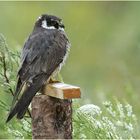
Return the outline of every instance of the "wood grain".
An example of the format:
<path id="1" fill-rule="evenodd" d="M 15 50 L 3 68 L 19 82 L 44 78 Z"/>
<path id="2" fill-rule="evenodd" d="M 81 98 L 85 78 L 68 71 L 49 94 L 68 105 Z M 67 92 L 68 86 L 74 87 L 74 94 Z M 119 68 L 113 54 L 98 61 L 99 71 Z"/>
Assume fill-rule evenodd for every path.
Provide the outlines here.
<path id="1" fill-rule="evenodd" d="M 81 96 L 81 94 L 80 87 L 67 84 L 63 83 L 50 83 L 52 84 L 48 84 L 44 89 L 43 93 L 49 96 L 61 99 L 69 99 L 80 98 Z"/>

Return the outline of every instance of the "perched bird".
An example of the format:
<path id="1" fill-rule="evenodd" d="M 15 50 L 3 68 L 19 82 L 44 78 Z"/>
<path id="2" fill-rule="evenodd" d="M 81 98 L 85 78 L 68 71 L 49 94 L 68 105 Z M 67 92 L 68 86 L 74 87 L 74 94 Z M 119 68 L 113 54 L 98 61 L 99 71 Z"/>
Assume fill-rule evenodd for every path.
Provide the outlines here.
<path id="1" fill-rule="evenodd" d="M 45 84 L 49 82 L 50 78 L 60 70 L 67 56 L 70 45 L 69 41 L 66 35 L 64 30 L 64 26 L 61 19 L 55 16 L 46 14 L 42 14 L 37 20 L 34 26 L 34 28 L 32 32 L 25 43 L 21 54 L 21 66 L 18 72 L 18 80 L 13 100 L 13 102 L 17 100 L 18 97 L 20 99 L 15 103 L 11 109 L 6 122 L 10 121 L 15 115 L 16 115 L 18 119 L 22 119 L 25 114 L 28 107 L 30 103 L 35 95 Z M 19 94 L 22 93 L 22 95 Z"/>

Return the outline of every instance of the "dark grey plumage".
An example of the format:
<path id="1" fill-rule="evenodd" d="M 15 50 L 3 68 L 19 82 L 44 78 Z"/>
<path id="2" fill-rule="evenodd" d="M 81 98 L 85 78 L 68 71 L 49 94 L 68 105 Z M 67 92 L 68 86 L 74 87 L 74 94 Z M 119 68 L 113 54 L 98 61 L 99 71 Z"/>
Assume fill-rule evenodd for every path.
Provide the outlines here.
<path id="1" fill-rule="evenodd" d="M 17 103 L 12 107 L 8 117 L 7 122 L 15 115 L 17 114 L 17 118 L 22 119 L 32 99 L 35 95 L 48 80 L 54 72 L 57 68 L 58 69 L 63 62 L 69 48 L 69 42 L 67 37 L 65 33 L 62 29 L 64 28 L 64 26 L 61 22 L 61 21 L 62 20 L 57 17 L 49 15 L 42 15 L 37 21 L 33 30 L 33 31 L 25 43 L 25 44 L 22 51 L 21 60 L 21 68 L 19 69 L 18 76 L 18 80 L 14 98 L 14 101 L 18 98 L 20 93 L 23 88 L 23 86 L 26 86 L 25 90 L 24 90 L 22 95 Z M 47 28 L 43 28 L 42 23 L 44 20 L 47 21 Z"/>

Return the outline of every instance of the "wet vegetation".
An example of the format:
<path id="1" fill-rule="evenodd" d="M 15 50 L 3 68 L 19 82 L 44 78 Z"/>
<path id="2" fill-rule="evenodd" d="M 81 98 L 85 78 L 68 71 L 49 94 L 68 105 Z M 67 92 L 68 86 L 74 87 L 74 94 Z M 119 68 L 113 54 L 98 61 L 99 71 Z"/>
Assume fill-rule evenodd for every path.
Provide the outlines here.
<path id="1" fill-rule="evenodd" d="M 74 113 L 74 138 L 139 138 L 140 136 L 136 132 L 140 130 L 140 128 L 134 124 L 139 123 L 140 117 L 140 104 L 139 100 L 140 96 L 139 92 L 140 90 L 140 67 L 139 63 L 140 59 L 140 20 L 139 16 L 140 8 L 140 2 L 0 2 L 0 31 L 2 35 L 0 37 L 0 104 L 1 113 L 0 118 L 0 138 L 31 138 L 30 118 L 26 117 L 21 121 L 15 119 L 8 124 L 5 124 L 6 117 L 12 100 L 12 92 L 14 91 L 16 80 L 16 75 L 19 65 L 20 52 L 25 40 L 33 28 L 34 23 L 40 14 L 47 13 L 56 15 L 62 18 L 66 27 L 65 29 L 72 45 L 68 60 L 61 72 L 64 82 L 67 83 L 80 86 L 82 91 L 82 98 L 76 102 L 76 105 Z M 90 132 L 85 131 L 91 122 L 83 117 L 86 113 L 79 107 L 87 104 L 93 104 L 98 107 L 88 106 L 91 113 L 90 117 L 91 117 L 95 126 L 94 131 Z M 119 114 L 120 110 L 117 109 L 120 104 L 124 110 L 124 118 L 122 119 Z M 94 117 L 94 112 L 97 108 L 101 110 L 102 113 L 96 113 L 98 117 Z M 116 115 L 113 120 L 113 114 L 109 114 L 112 106 L 112 113 L 116 111 Z M 127 133 L 119 133 L 120 128 L 124 131 Z M 99 128 L 106 124 L 105 130 Z M 110 129 L 108 125 L 109 121 L 112 128 Z M 81 114 L 81 120 L 77 119 Z M 82 129 L 77 129 L 80 125 Z M 132 114 L 129 117 L 128 114 Z M 83 125 L 84 122 L 87 125 Z M 90 125 L 91 129 L 93 125 Z M 128 132 L 131 135 L 127 135 Z M 104 101 L 106 104 L 103 105 Z M 129 112 L 127 109 L 128 106 Z"/>

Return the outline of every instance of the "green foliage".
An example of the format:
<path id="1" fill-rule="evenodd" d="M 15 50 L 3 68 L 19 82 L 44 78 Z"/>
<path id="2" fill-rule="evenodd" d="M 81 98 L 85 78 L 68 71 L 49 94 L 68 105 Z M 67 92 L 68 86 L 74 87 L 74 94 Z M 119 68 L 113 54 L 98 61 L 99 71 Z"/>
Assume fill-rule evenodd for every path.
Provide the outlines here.
<path id="1" fill-rule="evenodd" d="M 27 117 L 25 117 L 22 121 L 14 120 L 10 122 L 7 124 L 5 123 L 8 112 L 9 111 L 12 100 L 12 96 L 13 96 L 16 83 L 16 74 L 15 74 L 19 66 L 19 54 L 18 52 L 14 52 L 9 49 L 8 48 L 5 37 L 1 34 L 0 35 L 0 88 L 1 92 L 0 97 L 0 108 L 1 112 L 0 119 L 0 138 L 22 138 L 31 138 L 31 119 Z"/>
<path id="2" fill-rule="evenodd" d="M 0 4 L 0 31 L 7 37 L 7 41 L 9 45 L 10 49 L 20 49 L 23 44 L 25 40 L 32 30 L 35 22 L 38 16 L 43 13 L 53 14 L 61 17 L 62 18 L 66 28 L 65 29 L 72 45 L 70 52 L 70 56 L 67 61 L 65 66 L 62 70 L 63 76 L 64 81 L 81 87 L 83 95 L 81 100 L 85 104 L 87 100 L 99 105 L 104 101 L 108 99 L 109 96 L 114 96 L 121 100 L 125 99 L 133 106 L 139 119 L 140 117 L 140 101 L 139 103 L 140 93 L 139 95 L 140 87 L 139 85 L 140 81 L 140 76 L 139 71 L 140 67 L 139 63 L 140 57 L 140 20 L 139 16 L 140 10 L 140 2 L 127 2 L 129 1 L 121 2 L 122 1 L 116 2 L 95 2 L 91 1 L 83 2 L 70 2 L 62 1 L 56 2 L 52 1 L 40 2 L 16 2 L 1 1 Z"/>
<path id="3" fill-rule="evenodd" d="M 132 107 L 130 104 L 121 104 L 121 103 L 117 101 L 113 103 L 112 104 L 109 100 L 108 102 L 103 102 L 104 108 L 101 109 L 101 108 L 97 106 L 92 104 L 88 104 L 80 107 L 81 108 L 76 109 L 74 114 L 73 123 L 74 133 L 73 131 L 74 138 L 79 139 L 133 139 L 138 138 L 137 131 L 138 131 L 137 126 L 137 120 L 135 114 L 133 114 Z"/>
<path id="4" fill-rule="evenodd" d="M 73 116 L 73 130 L 74 128 L 73 134 L 74 138 L 81 139 L 91 138 L 92 139 L 127 139 L 138 138 L 137 131 L 138 131 L 137 126 L 137 121 L 136 117 L 133 113 L 131 105 L 127 104 L 124 105 L 117 101 L 115 103 L 107 102 L 103 102 L 104 108 L 102 108 L 102 109 L 98 106 L 91 104 L 86 105 L 82 106 L 74 111 Z M 31 119 L 26 116 L 22 120 L 18 121 L 19 120 L 14 120 L 7 124 L 5 124 L 5 119 L 9 110 L 11 102 L 13 92 L 15 87 L 16 81 L 15 71 L 17 71 L 19 64 L 19 54 L 18 52 L 14 52 L 8 49 L 8 46 L 3 35 L 0 35 L 0 83 L 1 95 L 2 99 L 0 99 L 0 104 L 1 114 L 0 119 L 2 120 L 0 123 L 0 138 L 14 138 L 18 139 L 31 138 Z"/>
<path id="5" fill-rule="evenodd" d="M 68 36 L 72 45 L 70 56 L 66 64 L 66 68 L 62 70 L 65 81 L 80 86 L 82 90 L 82 102 L 86 103 L 92 102 L 100 106 L 102 102 L 108 100 L 109 97 L 116 96 L 120 100 L 127 100 L 133 107 L 138 119 L 140 118 L 140 104 L 139 100 L 140 96 L 139 94 L 140 86 L 139 87 L 140 79 L 139 71 L 140 67 L 139 63 L 140 57 L 140 20 L 139 16 L 140 10 L 140 6 L 139 2 L 0 2 L 0 31 L 4 33 L 7 37 L 7 39 L 10 49 L 20 49 L 19 44 L 22 44 L 32 29 L 34 22 L 39 15 L 43 13 L 55 14 L 63 18 Z M 11 103 L 12 97 L 10 89 L 14 91 L 16 80 L 16 73 L 19 66 L 19 53 L 16 51 L 12 51 L 8 49 L 5 39 L 1 35 L 0 42 L 0 107 L 1 111 L 0 120 L 0 138 L 15 138 L 14 133 L 8 133 L 7 128 L 5 124 L 5 120 Z M 16 131 L 18 130 L 21 134 L 21 138 L 30 138 L 27 132 L 23 130 L 21 121 L 14 120 L 11 124 L 10 129 Z M 1 63 L 1 59 L 4 54 L 7 68 L 6 76 L 10 79 L 8 84 L 6 81 L 5 76 L 3 76 L 4 69 L 3 68 L 3 63 Z M 101 113 L 110 120 L 111 118 L 107 109 L 105 113 Z M 79 128 L 80 122 L 77 122 L 77 127 L 76 132 Z M 89 133 L 89 137 L 91 133 L 88 132 L 83 134 L 87 135 Z M 80 135 L 77 132 L 78 139 Z M 131 137 L 135 138 L 135 134 Z M 125 123 L 125 120 L 120 121 Z M 113 123 L 113 116 L 111 121 Z M 125 133 L 121 134 L 125 136 Z M 113 103 L 112 108 L 114 109 Z"/>

